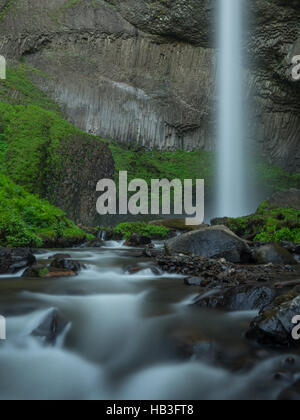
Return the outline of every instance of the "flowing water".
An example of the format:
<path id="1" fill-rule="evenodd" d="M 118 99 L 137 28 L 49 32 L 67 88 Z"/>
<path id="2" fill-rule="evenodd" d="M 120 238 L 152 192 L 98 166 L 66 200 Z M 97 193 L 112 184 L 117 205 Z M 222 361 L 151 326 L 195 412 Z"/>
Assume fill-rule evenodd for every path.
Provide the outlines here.
<path id="1" fill-rule="evenodd" d="M 243 86 L 243 52 L 242 48 L 243 38 L 243 27 L 242 23 L 243 7 L 247 3 L 243 0 L 220 0 L 218 25 L 220 52 L 218 127 L 218 137 L 217 141 L 218 153 L 218 163 L 217 216 L 237 217 L 246 215 L 249 210 L 247 203 L 247 197 L 249 193 L 247 186 L 245 114 L 245 98 Z"/>
<path id="2" fill-rule="evenodd" d="M 0 342 L 0 399 L 7 399 L 197 399 L 271 399 L 276 398 L 282 389 L 294 380 L 292 371 L 279 381 L 274 379 L 274 373 L 284 368 L 286 357 L 279 357 L 275 354 L 254 354 L 243 336 L 249 322 L 256 314 L 252 312 L 224 314 L 201 310 L 192 303 L 195 297 L 196 289 L 185 286 L 182 277 L 153 273 L 146 260 L 137 255 L 140 251 L 128 249 L 119 243 L 107 243 L 105 248 L 97 249 L 73 249 L 68 251 L 73 258 L 85 264 L 86 268 L 76 277 L 60 279 L 38 280 L 12 277 L 0 280 L 0 309 L 7 318 L 7 340 Z M 32 333 L 53 308 L 57 308 L 68 322 L 55 344 L 48 344 Z M 127 274 L 128 267 L 139 265 L 141 271 L 133 275 Z M 51 251 L 37 257 L 41 260 L 49 258 L 55 253 Z M 196 342 L 194 356 L 190 350 Z M 297 357 L 295 368 L 299 363 Z"/>

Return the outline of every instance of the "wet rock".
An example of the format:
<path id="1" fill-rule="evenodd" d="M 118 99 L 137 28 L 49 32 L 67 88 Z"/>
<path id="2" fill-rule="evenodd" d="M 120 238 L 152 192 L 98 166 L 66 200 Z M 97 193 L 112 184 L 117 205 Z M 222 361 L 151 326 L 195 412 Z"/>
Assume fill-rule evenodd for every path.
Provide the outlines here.
<path id="1" fill-rule="evenodd" d="M 300 344 L 300 342 L 293 339 L 292 332 L 295 326 L 292 322 L 293 318 L 297 315 L 300 315 L 300 290 L 299 287 L 292 291 L 289 295 L 281 296 L 276 299 L 273 304 L 263 309 L 258 317 L 252 322 L 249 330 L 247 333 L 247 338 L 255 341 L 261 345 L 273 347 L 288 348 L 296 346 Z"/>
<path id="2" fill-rule="evenodd" d="M 184 280 L 184 283 L 189 286 L 202 286 L 205 279 L 201 277 L 189 277 Z"/>
<path id="3" fill-rule="evenodd" d="M 85 244 L 85 247 L 92 248 L 100 248 L 104 246 L 105 244 L 105 242 L 103 240 L 99 239 L 94 239 L 90 241 Z"/>
<path id="4" fill-rule="evenodd" d="M 293 208 L 297 210 L 300 210 L 300 190 L 298 189 L 289 189 L 291 190 L 277 192 L 273 195 L 267 201 L 272 205 L 277 208 Z"/>
<path id="5" fill-rule="evenodd" d="M 71 255 L 69 254 L 56 254 L 48 258 L 49 260 L 62 259 L 70 259 L 71 257 Z"/>
<path id="6" fill-rule="evenodd" d="M 146 246 L 143 252 L 143 256 L 151 258 L 156 258 L 165 254 L 165 252 L 164 248 L 155 248 L 153 244 L 148 244 L 150 245 Z"/>
<path id="7" fill-rule="evenodd" d="M 71 270 L 63 269 L 56 269 L 51 268 L 47 271 L 49 272 L 42 277 L 49 278 L 68 277 L 76 276 L 77 274 L 77 273 Z"/>
<path id="8" fill-rule="evenodd" d="M 300 401 L 300 381 L 297 381 L 296 383 L 282 392 L 278 398 L 279 401 Z"/>
<path id="9" fill-rule="evenodd" d="M 50 267 L 41 264 L 37 264 L 29 268 L 24 272 L 23 277 L 28 278 L 48 278 L 65 277 L 69 277 L 74 276 L 78 273 L 74 271 L 69 269 Z"/>
<path id="10" fill-rule="evenodd" d="M 23 269 L 32 265 L 37 261 L 33 254 L 29 249 L 18 249 L 0 248 L 0 274 L 14 274 Z"/>
<path id="11" fill-rule="evenodd" d="M 151 244 L 151 239 L 145 236 L 140 235 L 136 234 L 132 234 L 130 238 L 126 241 L 125 245 L 131 247 L 138 247 L 147 245 Z"/>
<path id="12" fill-rule="evenodd" d="M 55 269 L 62 270 L 60 269 L 71 271 L 75 273 L 78 273 L 80 270 L 85 268 L 85 266 L 76 261 L 69 260 L 64 258 L 59 257 L 55 259 L 54 259 L 51 264 L 50 267 Z"/>
<path id="13" fill-rule="evenodd" d="M 243 286 L 231 288 L 217 292 L 214 294 L 203 298 L 201 297 L 194 303 L 198 306 L 204 308 L 209 308 L 232 311 L 239 311 L 260 310 L 273 302 L 277 295 L 276 291 L 267 287 L 256 287 L 248 285 L 247 286 Z"/>
<path id="14" fill-rule="evenodd" d="M 183 218 L 181 219 L 167 219 L 157 220 L 149 222 L 150 225 L 161 226 L 171 229 L 171 231 L 179 231 L 184 232 L 197 230 L 205 225 L 188 225 L 186 224 L 186 220 L 187 219 Z"/>
<path id="15" fill-rule="evenodd" d="M 54 345 L 57 339 L 63 332 L 68 324 L 68 322 L 60 312 L 58 309 L 53 308 L 48 312 L 37 328 L 34 329 L 31 334 L 36 337 L 40 337 L 48 344 Z"/>
<path id="16" fill-rule="evenodd" d="M 204 257 L 209 258 L 224 258 L 228 261 L 233 263 L 248 262 L 251 258 L 251 251 L 247 243 L 238 237 L 225 226 L 214 226 L 201 229 L 197 231 L 187 233 L 167 241 L 165 246 L 167 254 L 170 255 L 184 254 Z"/>
<path id="17" fill-rule="evenodd" d="M 256 263 L 261 264 L 267 264 L 271 263 L 277 265 L 294 265 L 298 264 L 290 252 L 286 249 L 277 244 L 270 244 L 262 246 L 254 251 L 254 259 Z"/>
<path id="18" fill-rule="evenodd" d="M 132 266 L 134 267 L 129 267 L 125 268 L 125 272 L 131 275 L 134 275 L 146 270 L 150 270 L 154 275 L 160 275 L 161 273 L 159 269 L 157 267 L 153 266 Z"/>

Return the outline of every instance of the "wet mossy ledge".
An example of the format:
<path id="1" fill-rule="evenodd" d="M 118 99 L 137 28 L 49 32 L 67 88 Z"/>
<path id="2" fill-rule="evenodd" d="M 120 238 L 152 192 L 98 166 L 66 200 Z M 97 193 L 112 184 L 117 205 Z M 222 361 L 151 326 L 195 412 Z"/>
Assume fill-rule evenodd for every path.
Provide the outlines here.
<path id="1" fill-rule="evenodd" d="M 7 80 L 1 81 L 0 88 L 0 172 L 6 175 L 18 185 L 23 186 L 26 191 L 48 200 L 52 204 L 66 212 L 67 216 L 75 222 L 90 225 L 96 224 L 97 215 L 95 203 L 96 199 L 96 185 L 100 178 L 114 178 L 114 161 L 108 146 L 97 137 L 83 132 L 66 120 L 56 104 L 52 101 L 30 81 L 30 75 L 38 70 L 20 64 L 8 68 L 7 75 Z M 40 77 L 48 77 L 42 73 Z"/>
<path id="2" fill-rule="evenodd" d="M 241 237 L 257 242 L 267 243 L 272 242 L 292 242 L 296 244 L 300 244 L 300 210 L 289 208 L 278 208 L 266 201 L 264 201 L 258 208 L 257 212 L 254 214 L 249 216 L 237 218 L 232 218 L 216 219 L 212 221 L 212 225 L 225 225 L 236 234 Z"/>
<path id="3" fill-rule="evenodd" d="M 65 247 L 77 245 L 93 238 L 93 235 L 88 235 L 67 218 L 64 212 L 51 205 L 45 200 L 40 199 L 33 195 L 25 191 L 25 189 L 17 185 L 5 175 L 0 175 L 0 247 L 11 247 L 18 248 L 29 247 L 38 248 L 42 247 L 49 248 Z"/>

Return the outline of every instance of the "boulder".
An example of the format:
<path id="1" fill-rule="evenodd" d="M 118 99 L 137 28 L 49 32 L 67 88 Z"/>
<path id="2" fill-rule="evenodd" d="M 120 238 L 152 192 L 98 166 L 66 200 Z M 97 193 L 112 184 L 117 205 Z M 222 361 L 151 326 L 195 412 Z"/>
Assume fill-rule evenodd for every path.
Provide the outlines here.
<path id="1" fill-rule="evenodd" d="M 191 231 L 196 230 L 202 227 L 204 225 L 187 225 L 186 222 L 186 218 L 176 219 L 172 218 L 174 219 L 165 219 L 157 220 L 149 222 L 149 225 L 162 226 L 170 229 L 174 231 Z"/>
<path id="2" fill-rule="evenodd" d="M 274 348 L 289 348 L 300 344 L 300 342 L 293 339 L 292 333 L 295 327 L 292 321 L 295 316 L 300 314 L 300 291 L 298 287 L 295 292 L 294 290 L 289 296 L 282 296 L 276 299 L 274 303 L 262 310 L 259 316 L 251 323 L 249 331 L 247 333 L 247 338 L 255 341 L 261 345 L 268 346 Z"/>
<path id="3" fill-rule="evenodd" d="M 29 249 L 20 249 L 0 248 L 0 274 L 14 274 L 23 269 L 32 265 L 37 261 L 33 254 Z"/>
<path id="4" fill-rule="evenodd" d="M 300 190 L 298 189 L 289 189 L 291 190 L 281 191 L 276 193 L 270 197 L 267 201 L 272 205 L 277 208 L 293 208 L 297 210 L 300 210 Z"/>
<path id="5" fill-rule="evenodd" d="M 132 266 L 124 269 L 125 273 L 127 273 L 131 275 L 139 274 L 139 273 L 144 271 L 146 270 L 150 270 L 153 274 L 154 275 L 159 275 L 161 274 L 160 269 L 154 266 Z"/>
<path id="6" fill-rule="evenodd" d="M 138 247 L 147 245 L 151 244 L 151 239 L 148 237 L 136 234 L 132 234 L 129 239 L 128 238 L 125 244 L 125 245 L 131 247 Z"/>
<path id="7" fill-rule="evenodd" d="M 268 244 L 256 249 L 253 256 L 256 263 L 261 264 L 267 264 L 271 263 L 277 265 L 294 265 L 298 264 L 290 252 L 286 249 L 277 244 Z"/>
<path id="8" fill-rule="evenodd" d="M 252 286 L 241 286 L 221 291 L 203 298 L 200 297 L 195 303 L 198 306 L 203 308 L 216 309 L 230 311 L 240 311 L 261 310 L 265 307 L 273 302 L 277 295 L 275 290 L 268 287 Z"/>
<path id="9" fill-rule="evenodd" d="M 71 255 L 69 254 L 56 254 L 48 258 L 49 260 L 62 259 L 70 259 L 71 257 Z"/>
<path id="10" fill-rule="evenodd" d="M 94 239 L 90 241 L 85 244 L 85 247 L 90 248 L 99 248 L 103 247 L 105 243 L 104 242 L 103 240 L 99 239 Z"/>
<path id="11" fill-rule="evenodd" d="M 246 242 L 238 237 L 225 226 L 215 226 L 211 227 L 206 227 L 196 231 L 190 232 L 166 241 L 165 247 L 168 255 L 176 255 L 181 254 L 205 257 L 208 258 L 225 258 L 227 261 L 235 263 L 248 262 L 251 257 L 251 250 Z"/>
<path id="12" fill-rule="evenodd" d="M 41 264 L 37 264 L 29 268 L 24 272 L 23 277 L 28 278 L 47 278 L 68 277 L 74 276 L 78 273 L 74 271 L 69 269 L 50 267 Z"/>
<path id="13" fill-rule="evenodd" d="M 189 286 L 197 286 L 201 287 L 202 286 L 205 279 L 201 277 L 189 277 L 184 280 L 184 284 L 188 285 Z"/>
<path id="14" fill-rule="evenodd" d="M 50 268 L 52 268 L 60 270 L 62 269 L 63 270 L 73 271 L 74 273 L 78 273 L 80 270 L 84 268 L 84 266 L 78 262 L 63 258 L 59 257 L 52 261 Z"/>
<path id="15" fill-rule="evenodd" d="M 57 309 L 53 308 L 48 311 L 48 312 L 37 327 L 32 331 L 31 335 L 42 338 L 47 344 L 55 344 L 57 339 L 62 333 L 65 329 L 68 324 L 68 322 L 64 317 Z"/>

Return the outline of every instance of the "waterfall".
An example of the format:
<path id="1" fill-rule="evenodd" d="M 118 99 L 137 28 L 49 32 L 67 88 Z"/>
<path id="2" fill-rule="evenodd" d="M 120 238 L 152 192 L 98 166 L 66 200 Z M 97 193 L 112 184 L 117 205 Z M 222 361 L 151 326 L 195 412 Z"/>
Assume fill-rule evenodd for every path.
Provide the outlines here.
<path id="1" fill-rule="evenodd" d="M 218 152 L 218 179 L 217 196 L 218 194 L 216 214 L 220 217 L 226 216 L 235 217 L 247 214 L 246 200 L 247 192 L 245 153 L 244 105 L 243 90 L 243 79 L 242 66 L 243 62 L 242 43 L 243 34 L 242 25 L 242 16 L 244 0 L 219 0 L 218 31 L 220 53 L 218 99 L 219 99 L 217 144 Z"/>

